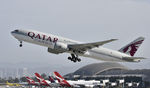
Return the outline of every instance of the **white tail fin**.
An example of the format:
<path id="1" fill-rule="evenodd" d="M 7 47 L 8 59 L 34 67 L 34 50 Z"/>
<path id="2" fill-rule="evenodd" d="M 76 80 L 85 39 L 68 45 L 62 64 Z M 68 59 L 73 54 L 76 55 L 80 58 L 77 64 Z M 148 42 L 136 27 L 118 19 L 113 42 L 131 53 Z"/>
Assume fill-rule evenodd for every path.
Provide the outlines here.
<path id="1" fill-rule="evenodd" d="M 120 52 L 125 53 L 131 56 L 135 56 L 134 55 L 144 40 L 146 38 L 142 37 L 140 37 L 138 38 L 124 47 L 119 50 Z"/>

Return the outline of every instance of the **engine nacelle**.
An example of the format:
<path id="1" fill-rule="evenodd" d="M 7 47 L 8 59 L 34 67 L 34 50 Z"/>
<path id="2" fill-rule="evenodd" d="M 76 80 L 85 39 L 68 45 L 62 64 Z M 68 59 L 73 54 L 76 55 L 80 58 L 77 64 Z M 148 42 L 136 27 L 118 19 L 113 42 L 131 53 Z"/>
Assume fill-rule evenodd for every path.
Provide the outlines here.
<path id="1" fill-rule="evenodd" d="M 68 49 L 68 45 L 60 42 L 57 42 L 54 46 L 53 50 L 52 48 L 48 48 L 48 52 L 56 54 L 62 53 L 67 51 Z"/>

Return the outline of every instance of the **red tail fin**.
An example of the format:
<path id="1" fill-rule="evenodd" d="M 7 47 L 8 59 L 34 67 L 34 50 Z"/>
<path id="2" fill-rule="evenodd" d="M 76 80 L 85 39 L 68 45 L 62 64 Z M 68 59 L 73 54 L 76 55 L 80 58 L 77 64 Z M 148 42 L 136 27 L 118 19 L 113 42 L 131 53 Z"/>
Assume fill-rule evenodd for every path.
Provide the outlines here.
<path id="1" fill-rule="evenodd" d="M 49 80 L 51 83 L 55 83 L 55 80 L 50 76 L 49 75 Z"/>
<path id="2" fill-rule="evenodd" d="M 144 37 L 140 37 L 138 38 L 124 47 L 119 50 L 119 51 L 127 54 L 131 56 L 135 56 L 134 55 L 144 40 Z"/>
<path id="3" fill-rule="evenodd" d="M 28 84 L 33 85 L 39 85 L 37 84 L 36 84 L 34 80 L 29 77 L 26 77 L 26 78 L 28 82 Z"/>
<path id="4" fill-rule="evenodd" d="M 50 86 L 44 79 L 42 76 L 37 73 L 35 73 L 35 75 L 37 79 L 40 84 L 46 86 Z"/>
<path id="5" fill-rule="evenodd" d="M 54 73 L 56 77 L 56 78 L 60 84 L 61 85 L 67 87 L 71 87 L 71 85 L 61 76 L 58 72 L 54 72 Z"/>

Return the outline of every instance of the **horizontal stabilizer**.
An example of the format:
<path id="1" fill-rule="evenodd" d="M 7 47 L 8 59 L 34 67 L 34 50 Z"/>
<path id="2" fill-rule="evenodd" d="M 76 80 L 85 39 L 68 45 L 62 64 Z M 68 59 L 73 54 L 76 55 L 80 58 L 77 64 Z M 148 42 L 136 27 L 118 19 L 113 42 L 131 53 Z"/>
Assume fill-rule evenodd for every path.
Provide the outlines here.
<path id="1" fill-rule="evenodd" d="M 141 59 L 147 59 L 143 57 L 123 57 L 122 59 L 128 62 L 140 62 Z"/>

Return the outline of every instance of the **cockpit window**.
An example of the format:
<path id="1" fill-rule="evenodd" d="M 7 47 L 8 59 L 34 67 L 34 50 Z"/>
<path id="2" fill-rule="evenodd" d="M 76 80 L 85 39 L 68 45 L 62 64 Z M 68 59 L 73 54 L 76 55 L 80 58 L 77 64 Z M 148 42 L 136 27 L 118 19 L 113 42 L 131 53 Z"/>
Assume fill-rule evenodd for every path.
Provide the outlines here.
<path id="1" fill-rule="evenodd" d="M 17 30 L 15 30 L 15 32 L 20 32 Z"/>

